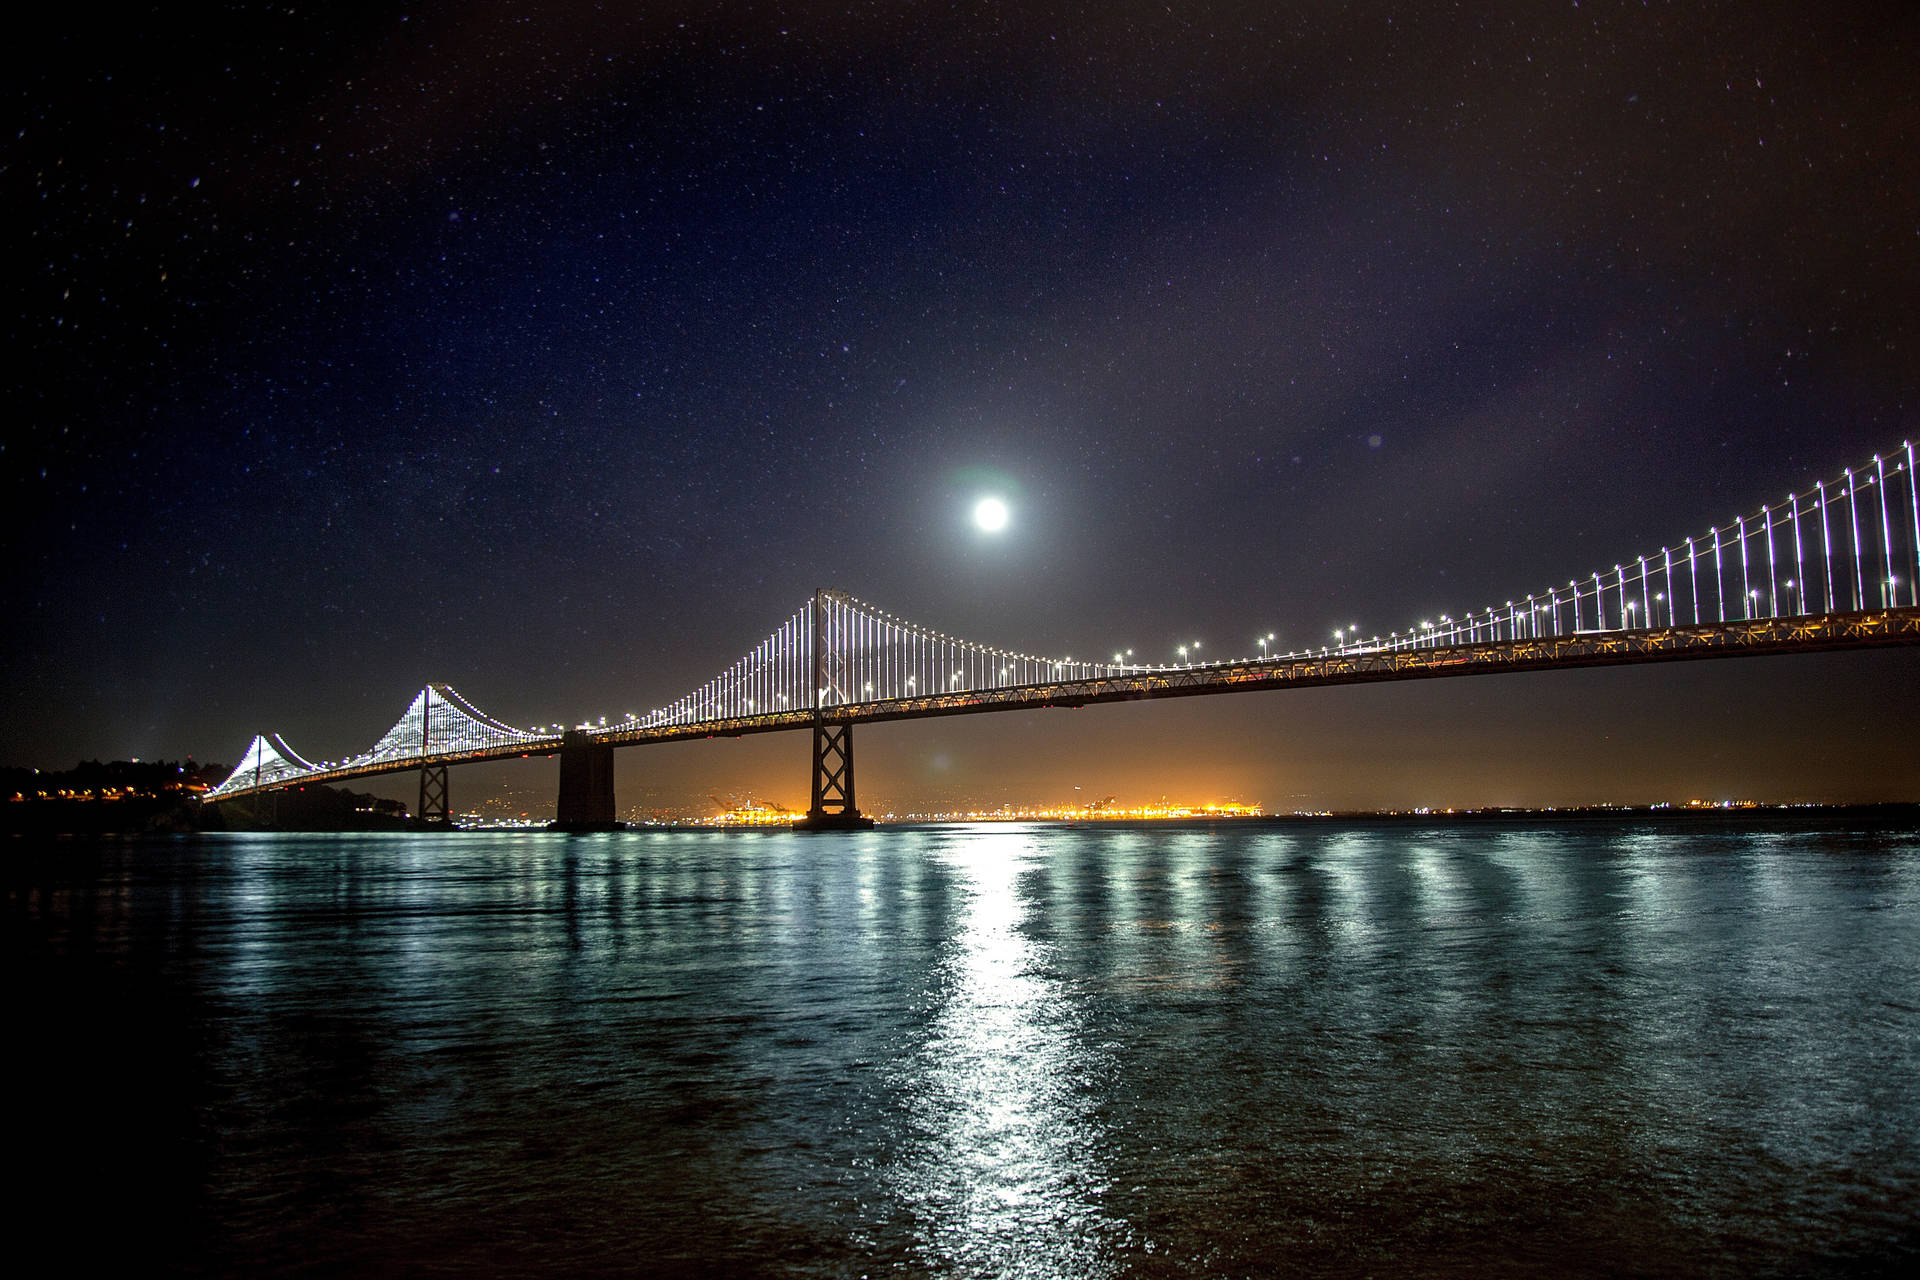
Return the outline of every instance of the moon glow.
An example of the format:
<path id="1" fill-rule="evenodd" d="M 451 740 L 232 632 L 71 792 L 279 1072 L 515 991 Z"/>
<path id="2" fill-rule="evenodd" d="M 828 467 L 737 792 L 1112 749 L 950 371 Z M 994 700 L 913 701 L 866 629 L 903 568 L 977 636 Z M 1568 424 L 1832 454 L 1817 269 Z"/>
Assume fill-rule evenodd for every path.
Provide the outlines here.
<path id="1" fill-rule="evenodd" d="M 986 533 L 997 533 L 1005 529 L 1009 522 L 1010 512 L 1005 502 L 996 497 L 984 497 L 978 501 L 973 510 L 973 519 L 977 528 Z"/>

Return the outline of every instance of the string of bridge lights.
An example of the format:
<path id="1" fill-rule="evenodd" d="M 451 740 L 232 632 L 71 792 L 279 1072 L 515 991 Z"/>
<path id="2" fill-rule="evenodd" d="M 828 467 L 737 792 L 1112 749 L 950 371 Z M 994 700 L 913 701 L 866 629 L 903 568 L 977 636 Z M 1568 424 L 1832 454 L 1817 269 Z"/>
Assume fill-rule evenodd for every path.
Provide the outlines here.
<path id="1" fill-rule="evenodd" d="M 1335 630 L 1332 652 L 1441 646 L 1862 611 L 1920 604 L 1920 505 L 1913 443 L 1905 442 L 1890 456 L 1873 455 L 1867 467 L 1845 469 L 1833 483 L 1825 481 L 1697 535 L 1580 578 L 1454 619 L 1447 615 L 1380 637 L 1357 638 L 1357 628 Z M 1867 517 L 1864 537 L 1861 516 L 1863 490 Z"/>
<path id="2" fill-rule="evenodd" d="M 848 594 L 824 593 L 797 612 L 763 644 L 696 692 L 646 716 L 627 716 L 630 727 L 647 728 L 812 708 L 811 643 L 815 603 L 824 608 L 829 682 L 818 690 L 820 706 L 938 697 L 986 689 L 1113 678 L 1144 672 L 1285 662 L 1311 657 L 1851 611 L 1915 603 L 1920 581 L 1920 503 L 1915 494 L 1914 446 L 1906 441 L 1897 451 L 1748 514 L 1625 563 L 1456 618 L 1445 614 L 1387 634 L 1364 634 L 1357 624 L 1333 629 L 1331 645 L 1275 653 L 1276 632 L 1254 637 L 1260 655 L 1202 660 L 1200 640 L 1176 646 L 1171 663 L 1134 663 L 1132 650 L 1118 650 L 1110 663 L 1054 658 L 988 646 L 915 623 Z M 769 664 L 788 664 L 771 703 L 754 691 L 767 687 L 762 673 Z M 1861 522 L 1862 491 L 1868 498 L 1866 537 Z M 1808 525 L 1818 519 L 1817 542 Z"/>
<path id="3" fill-rule="evenodd" d="M 1908 441 L 1891 457 L 1873 456 L 1867 469 L 1846 468 L 1832 484 L 1825 481 L 1698 535 L 1581 578 L 1455 618 L 1444 614 L 1399 631 L 1363 636 L 1358 624 L 1334 628 L 1332 645 L 1273 654 L 1274 632 L 1255 638 L 1261 662 L 1371 652 L 1846 612 L 1920 603 L 1920 497 L 1916 497 L 1915 449 Z M 1188 666 L 1244 665 L 1256 662 L 1252 656 L 1208 663 L 1186 663 L 1187 645 L 1176 652 Z M 1819 519 L 1818 560 L 1808 550 L 1807 522 Z M 1836 545 L 1833 513 L 1844 502 L 1847 510 L 1843 539 Z M 1866 538 L 1861 536 L 1860 501 L 1862 489 L 1870 493 Z M 1752 585 L 1761 578 L 1755 542 L 1765 551 L 1765 587 Z M 1702 588 L 1702 564 L 1710 557 L 1713 566 Z M 1737 567 L 1739 591 L 1729 591 Z"/>
<path id="4" fill-rule="evenodd" d="M 1898 450 L 1724 524 L 1606 569 L 1456 618 L 1443 614 L 1380 637 L 1350 625 L 1332 630 L 1332 645 L 1275 653 L 1276 631 L 1254 637 L 1259 657 L 1202 659 L 1200 640 L 1176 645 L 1171 663 L 1136 663 L 1131 649 L 1116 650 L 1110 663 L 1049 657 L 985 645 L 926 627 L 842 592 L 824 591 L 810 599 L 726 670 L 689 693 L 651 712 L 573 726 L 595 732 L 640 731 L 790 715 L 801 724 L 816 708 L 883 702 L 929 703 L 984 690 L 1094 682 L 1145 673 L 1278 664 L 1307 658 L 1851 612 L 1920 604 L 1920 509 L 1914 445 L 1906 441 Z M 550 747 L 565 732 L 561 724 L 518 729 L 485 714 L 444 684 L 424 688 L 393 727 L 367 753 L 310 763 L 275 734 L 257 735 L 233 775 L 211 795 L 401 761 L 523 744 Z M 815 667 L 815 635 L 824 641 L 825 661 Z"/>

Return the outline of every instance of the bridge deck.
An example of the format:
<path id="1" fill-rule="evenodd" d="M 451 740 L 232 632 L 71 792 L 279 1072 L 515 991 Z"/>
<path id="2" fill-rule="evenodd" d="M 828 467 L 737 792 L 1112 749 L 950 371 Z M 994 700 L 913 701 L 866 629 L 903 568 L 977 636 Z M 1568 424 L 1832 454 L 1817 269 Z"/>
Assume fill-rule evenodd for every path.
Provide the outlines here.
<path id="1" fill-rule="evenodd" d="M 935 695 L 836 705 L 821 713 L 830 722 L 856 724 L 957 715 L 1396 680 L 1856 649 L 1920 644 L 1920 608 L 1904 607 L 1850 613 L 1783 617 L 1649 629 L 1601 631 L 1445 646 L 1353 648 L 1308 655 L 1140 670 L 1088 679 L 960 690 Z M 286 787 L 339 782 L 436 765 L 555 755 L 560 749 L 559 735 L 481 749 L 410 757 L 316 771 L 272 785 L 228 791 L 222 800 Z M 814 723 L 811 708 L 677 725 L 593 730 L 590 738 L 617 747 L 805 729 Z"/>

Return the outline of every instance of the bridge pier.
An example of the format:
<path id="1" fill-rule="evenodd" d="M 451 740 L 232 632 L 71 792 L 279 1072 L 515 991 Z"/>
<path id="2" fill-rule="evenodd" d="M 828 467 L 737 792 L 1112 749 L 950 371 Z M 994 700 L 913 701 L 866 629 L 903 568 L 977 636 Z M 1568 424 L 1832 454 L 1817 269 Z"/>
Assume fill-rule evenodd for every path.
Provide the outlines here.
<path id="1" fill-rule="evenodd" d="M 415 822 L 421 825 L 440 827 L 451 827 L 448 768 L 445 764 L 427 764 L 421 768 L 418 806 L 415 812 Z"/>
<path id="2" fill-rule="evenodd" d="M 613 773 L 613 748 L 609 743 L 595 742 L 584 730 L 570 729 L 563 734 L 560 753 L 560 775 L 556 818 L 550 829 L 573 832 L 619 830 L 623 825 L 616 820 Z"/>
<path id="3" fill-rule="evenodd" d="M 856 807 L 851 723 L 829 724 L 816 715 L 813 731 L 813 761 L 812 800 L 807 816 L 794 822 L 791 829 L 798 831 L 865 830 L 875 827 L 874 820 L 861 814 Z"/>

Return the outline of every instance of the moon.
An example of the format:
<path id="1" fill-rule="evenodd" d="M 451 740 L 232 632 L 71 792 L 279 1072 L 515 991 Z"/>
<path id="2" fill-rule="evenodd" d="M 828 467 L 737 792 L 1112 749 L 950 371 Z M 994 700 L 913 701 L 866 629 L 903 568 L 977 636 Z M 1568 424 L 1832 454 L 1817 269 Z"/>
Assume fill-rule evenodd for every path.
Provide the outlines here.
<path id="1" fill-rule="evenodd" d="M 1006 528 L 1010 519 L 1010 512 L 1005 502 L 998 497 L 982 497 L 973 508 L 973 520 L 978 529 L 986 533 L 998 533 Z"/>

